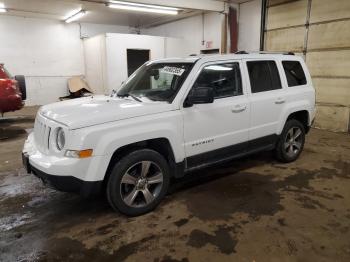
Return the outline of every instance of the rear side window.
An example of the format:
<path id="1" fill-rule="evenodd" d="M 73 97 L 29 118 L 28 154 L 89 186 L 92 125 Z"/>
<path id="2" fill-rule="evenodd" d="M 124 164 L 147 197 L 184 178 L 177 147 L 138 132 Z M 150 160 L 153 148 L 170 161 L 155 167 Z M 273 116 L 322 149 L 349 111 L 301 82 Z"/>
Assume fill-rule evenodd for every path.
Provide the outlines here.
<path id="1" fill-rule="evenodd" d="M 306 79 L 305 74 L 301 65 L 300 62 L 296 61 L 283 61 L 282 63 L 286 76 L 288 84 L 289 87 L 301 85 L 305 85 L 306 83 Z"/>
<path id="2" fill-rule="evenodd" d="M 277 67 L 275 61 L 248 61 L 247 64 L 250 80 L 252 93 L 256 93 L 268 91 L 272 90 L 281 89 L 281 83 Z"/>
<path id="3" fill-rule="evenodd" d="M 235 62 L 234 63 L 216 64 L 205 66 L 199 75 L 195 83 L 193 88 L 202 87 L 212 87 L 214 90 L 214 98 L 220 98 L 234 96 L 243 95 L 242 89 L 241 76 L 240 72 L 239 63 Z"/>

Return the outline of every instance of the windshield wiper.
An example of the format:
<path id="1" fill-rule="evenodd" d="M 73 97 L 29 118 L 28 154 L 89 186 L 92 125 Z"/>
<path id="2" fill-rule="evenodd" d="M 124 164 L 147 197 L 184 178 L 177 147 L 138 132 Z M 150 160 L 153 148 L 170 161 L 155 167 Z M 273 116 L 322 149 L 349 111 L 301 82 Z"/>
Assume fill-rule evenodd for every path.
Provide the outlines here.
<path id="1" fill-rule="evenodd" d="M 122 95 L 117 95 L 117 96 L 122 98 L 125 97 L 129 97 L 129 96 L 133 98 L 135 100 L 139 102 L 142 102 L 142 100 L 141 100 L 135 96 L 131 94 L 127 93 Z"/>

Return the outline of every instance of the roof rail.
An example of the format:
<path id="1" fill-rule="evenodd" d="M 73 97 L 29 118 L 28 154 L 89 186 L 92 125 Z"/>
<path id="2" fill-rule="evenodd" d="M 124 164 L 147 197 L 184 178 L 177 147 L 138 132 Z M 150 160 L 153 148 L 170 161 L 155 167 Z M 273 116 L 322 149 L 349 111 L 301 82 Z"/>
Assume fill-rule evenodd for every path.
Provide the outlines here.
<path id="1" fill-rule="evenodd" d="M 293 52 L 285 51 L 280 52 L 276 51 L 260 51 L 257 53 L 264 54 L 276 54 L 291 55 L 295 55 Z"/>
<path id="2" fill-rule="evenodd" d="M 291 52 L 282 52 L 266 51 L 258 51 L 256 52 L 250 52 L 251 53 L 266 54 L 276 54 L 291 55 L 295 55 L 295 53 Z M 243 50 L 242 51 L 238 51 L 233 54 L 249 54 L 249 52 Z"/>
<path id="3" fill-rule="evenodd" d="M 233 54 L 247 54 L 249 53 L 243 50 L 241 51 L 237 51 Z"/>

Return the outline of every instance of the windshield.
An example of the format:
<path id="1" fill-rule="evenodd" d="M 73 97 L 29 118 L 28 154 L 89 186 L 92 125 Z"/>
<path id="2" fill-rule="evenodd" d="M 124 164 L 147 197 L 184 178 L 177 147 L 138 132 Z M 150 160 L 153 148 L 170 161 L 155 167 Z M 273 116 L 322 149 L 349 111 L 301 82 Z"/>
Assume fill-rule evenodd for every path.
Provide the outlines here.
<path id="1" fill-rule="evenodd" d="M 140 67 L 127 81 L 121 88 L 117 94 L 120 97 L 130 96 L 138 98 L 146 97 L 151 100 L 158 101 L 165 101 L 171 103 L 188 75 L 193 65 L 192 63 L 148 63 Z"/>

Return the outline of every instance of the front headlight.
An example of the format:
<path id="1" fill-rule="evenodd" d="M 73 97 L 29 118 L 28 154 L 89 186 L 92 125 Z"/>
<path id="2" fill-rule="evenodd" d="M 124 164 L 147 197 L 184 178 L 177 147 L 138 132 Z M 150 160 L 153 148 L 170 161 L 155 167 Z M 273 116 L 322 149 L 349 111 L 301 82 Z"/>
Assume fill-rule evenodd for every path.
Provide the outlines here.
<path id="1" fill-rule="evenodd" d="M 61 151 L 63 148 L 65 144 L 65 134 L 63 129 L 62 128 L 58 128 L 56 132 L 56 145 L 58 150 Z"/>

